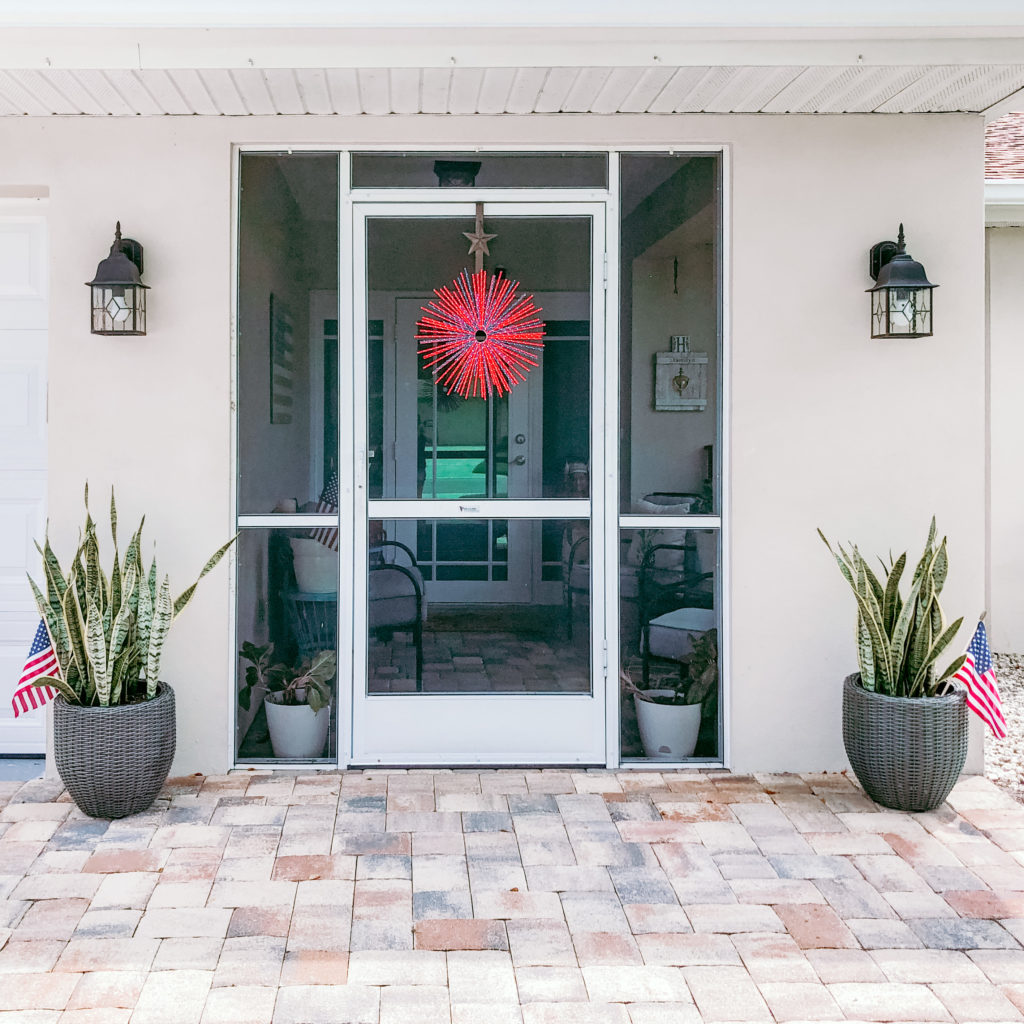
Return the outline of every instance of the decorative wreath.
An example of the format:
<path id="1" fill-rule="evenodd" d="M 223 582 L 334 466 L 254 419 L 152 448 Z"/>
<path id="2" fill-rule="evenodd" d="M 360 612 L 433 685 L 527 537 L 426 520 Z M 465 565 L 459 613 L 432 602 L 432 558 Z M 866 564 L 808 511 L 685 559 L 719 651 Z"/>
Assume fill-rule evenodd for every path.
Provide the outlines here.
<path id="1" fill-rule="evenodd" d="M 525 373 L 538 364 L 537 353 L 543 348 L 544 324 L 536 316 L 542 311 L 534 305 L 532 296 L 517 296 L 518 283 L 500 274 L 492 276 L 481 270 L 471 274 L 464 269 L 451 285 L 434 291 L 437 298 L 421 309 L 426 314 L 418 323 L 417 339 L 425 343 L 418 351 L 424 358 L 424 365 L 432 370 L 437 385 L 464 398 L 478 396 L 488 399 L 494 391 L 500 397 L 525 379 Z"/>

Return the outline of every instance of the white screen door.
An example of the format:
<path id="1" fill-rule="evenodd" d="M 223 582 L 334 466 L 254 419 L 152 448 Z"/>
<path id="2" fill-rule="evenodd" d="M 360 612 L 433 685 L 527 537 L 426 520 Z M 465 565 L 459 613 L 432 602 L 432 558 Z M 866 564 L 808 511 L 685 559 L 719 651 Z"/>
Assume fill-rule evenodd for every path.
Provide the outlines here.
<path id="1" fill-rule="evenodd" d="M 436 293 L 475 268 L 465 235 L 475 230 L 476 204 L 463 202 L 356 203 L 353 208 L 353 358 L 351 378 L 356 453 L 353 558 L 352 764 L 605 763 L 605 685 L 603 619 L 588 613 L 595 602 L 577 598 L 572 622 L 563 573 L 567 551 L 577 539 L 601 535 L 604 440 L 600 411 L 605 407 L 603 254 L 605 250 L 604 204 L 489 201 L 481 189 L 485 232 L 492 236 L 484 262 L 485 282 L 517 282 L 516 297 L 531 297 L 545 332 L 535 362 L 505 395 L 461 394 L 437 381 L 418 327 Z M 602 593 L 601 544 L 591 544 L 595 557 L 576 584 L 578 592 Z"/>

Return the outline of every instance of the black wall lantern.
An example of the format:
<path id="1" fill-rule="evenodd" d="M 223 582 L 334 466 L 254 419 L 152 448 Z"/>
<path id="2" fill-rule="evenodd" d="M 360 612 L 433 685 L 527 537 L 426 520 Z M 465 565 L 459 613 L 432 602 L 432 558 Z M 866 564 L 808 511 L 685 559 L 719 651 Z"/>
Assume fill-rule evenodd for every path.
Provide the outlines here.
<path id="1" fill-rule="evenodd" d="M 110 249 L 110 254 L 98 264 L 94 280 L 86 283 L 91 291 L 91 333 L 103 335 L 146 335 L 146 303 L 145 292 L 149 287 L 141 282 L 143 263 L 143 246 L 132 239 L 122 239 L 120 222 L 117 222 L 114 241 Z"/>
<path id="2" fill-rule="evenodd" d="M 870 275 L 876 282 L 875 286 L 868 290 L 871 295 L 871 314 L 872 338 L 912 338 L 932 336 L 933 291 L 936 286 L 928 281 L 924 267 L 905 252 L 904 228 L 901 222 L 897 242 L 885 241 L 877 243 L 870 249 Z"/>

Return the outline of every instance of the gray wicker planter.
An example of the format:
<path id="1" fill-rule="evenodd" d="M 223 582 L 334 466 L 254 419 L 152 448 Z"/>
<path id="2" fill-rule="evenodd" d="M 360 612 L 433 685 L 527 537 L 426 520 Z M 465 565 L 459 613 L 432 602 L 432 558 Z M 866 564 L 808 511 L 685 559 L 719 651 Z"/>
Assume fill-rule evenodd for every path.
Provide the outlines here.
<path id="1" fill-rule="evenodd" d="M 843 735 L 846 752 L 857 779 L 871 798 L 884 806 L 905 811 L 926 811 L 935 808 L 945 800 L 959 776 L 966 758 L 968 743 L 968 718 L 965 692 L 961 687 L 948 696 L 929 698 L 898 698 L 881 695 L 861 688 L 859 672 L 845 678 L 843 689 Z"/>
<path id="2" fill-rule="evenodd" d="M 71 704 L 58 694 L 54 702 L 54 749 L 57 769 L 73 800 L 84 813 L 96 818 L 120 818 L 143 811 L 152 804 L 168 775 L 175 752 L 176 734 L 174 691 L 166 684 L 160 682 L 156 698 L 142 703 L 110 707 L 87 707 Z"/>

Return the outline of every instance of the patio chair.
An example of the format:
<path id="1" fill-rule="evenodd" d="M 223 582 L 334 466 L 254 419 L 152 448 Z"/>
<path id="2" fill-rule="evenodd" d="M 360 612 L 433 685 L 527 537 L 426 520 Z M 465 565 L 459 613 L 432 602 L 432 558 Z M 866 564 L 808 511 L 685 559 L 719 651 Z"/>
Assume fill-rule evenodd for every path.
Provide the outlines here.
<path id="1" fill-rule="evenodd" d="M 413 551 L 401 541 L 383 540 L 370 547 L 368 620 L 369 633 L 380 639 L 390 640 L 397 630 L 411 630 L 416 654 L 416 691 L 422 691 L 423 650 L 422 645 L 423 624 L 426 620 L 427 610 L 424 582 Z M 409 565 L 387 559 L 399 556 L 400 552 L 408 559 Z"/>

